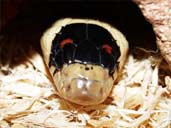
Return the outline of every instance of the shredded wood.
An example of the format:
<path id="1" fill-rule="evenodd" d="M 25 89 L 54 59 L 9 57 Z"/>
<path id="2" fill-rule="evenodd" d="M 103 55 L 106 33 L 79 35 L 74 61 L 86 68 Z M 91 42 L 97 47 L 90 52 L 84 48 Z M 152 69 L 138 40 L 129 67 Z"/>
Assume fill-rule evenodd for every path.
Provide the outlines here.
<path id="1" fill-rule="evenodd" d="M 39 69 L 44 65 L 38 53 L 33 59 L 30 58 L 27 63 L 18 66 L 12 69 L 6 66 L 0 67 L 0 128 L 46 128 L 44 127 L 53 128 L 123 128 L 171 128 L 171 79 L 169 75 L 167 65 L 163 61 L 162 57 L 158 57 L 151 55 L 142 59 L 137 59 L 131 53 L 129 56 L 123 71 L 122 75 L 113 89 L 110 96 L 106 100 L 105 102 L 96 106 L 81 106 L 70 103 L 62 99 L 55 94 L 52 83 L 49 79 L 43 68 Z"/>

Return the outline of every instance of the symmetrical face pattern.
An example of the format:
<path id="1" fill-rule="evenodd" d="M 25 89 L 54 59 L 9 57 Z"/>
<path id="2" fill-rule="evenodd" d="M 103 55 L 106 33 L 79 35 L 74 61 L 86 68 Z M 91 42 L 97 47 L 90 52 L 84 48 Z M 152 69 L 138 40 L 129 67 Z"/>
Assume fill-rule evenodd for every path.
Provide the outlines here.
<path id="1" fill-rule="evenodd" d="M 57 34 L 54 40 L 53 40 L 51 53 L 50 58 L 49 67 L 52 65 L 56 67 L 57 70 L 60 70 L 63 66 L 65 64 L 77 63 L 84 64 L 89 64 L 98 65 L 103 67 L 109 69 L 109 73 L 112 75 L 114 71 L 114 69 L 117 65 L 117 61 L 120 55 L 120 50 L 116 43 L 116 42 L 111 35 L 107 30 L 99 26 L 93 24 L 79 23 L 74 23 L 76 24 L 71 24 L 67 25 L 64 27 L 62 27 L 61 31 Z"/>
<path id="2" fill-rule="evenodd" d="M 55 84 L 55 88 L 60 96 L 67 100 L 68 100 L 77 104 L 84 105 L 91 105 L 98 104 L 104 101 L 109 95 L 114 83 L 115 77 L 117 73 L 115 68 L 121 63 L 117 61 L 121 56 L 121 50 L 116 41 L 108 30 L 104 28 L 99 25 L 87 23 L 73 23 L 64 25 L 59 32 L 57 32 L 54 38 L 51 43 L 51 48 L 50 53 L 48 53 L 49 60 L 48 63 L 49 68 Z M 119 35 L 117 40 L 121 41 L 120 40 L 120 35 Z M 51 31 L 50 33 L 46 35 L 52 35 Z M 48 45 L 42 45 L 44 50 L 44 46 Z M 46 50 L 43 51 L 46 53 Z"/>

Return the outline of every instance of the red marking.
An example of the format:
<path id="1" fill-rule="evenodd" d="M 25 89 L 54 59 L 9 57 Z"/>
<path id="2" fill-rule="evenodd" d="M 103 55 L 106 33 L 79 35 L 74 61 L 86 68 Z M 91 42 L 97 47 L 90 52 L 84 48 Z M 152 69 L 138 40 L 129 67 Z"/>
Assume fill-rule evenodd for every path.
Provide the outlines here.
<path id="1" fill-rule="evenodd" d="M 106 49 L 104 50 L 109 54 L 113 53 L 112 52 L 112 47 L 107 44 L 104 44 L 102 47 L 102 49 Z"/>
<path id="2" fill-rule="evenodd" d="M 62 48 L 67 44 L 72 44 L 73 42 L 73 40 L 69 38 L 68 39 L 64 39 L 60 44 L 61 49 Z"/>

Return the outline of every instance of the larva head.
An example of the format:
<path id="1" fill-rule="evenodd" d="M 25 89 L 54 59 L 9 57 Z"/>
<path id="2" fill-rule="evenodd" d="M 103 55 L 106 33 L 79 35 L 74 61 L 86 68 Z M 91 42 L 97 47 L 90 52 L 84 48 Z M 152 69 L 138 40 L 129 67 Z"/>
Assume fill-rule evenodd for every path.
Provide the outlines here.
<path id="1" fill-rule="evenodd" d="M 86 105 L 91 105 L 98 104 L 104 101 L 109 94 L 113 86 L 114 80 L 116 79 L 118 71 L 122 68 L 123 63 L 125 60 L 128 47 L 127 41 L 124 38 L 120 32 L 108 25 L 98 21 L 90 20 L 77 20 L 66 19 L 59 22 L 46 32 L 42 38 L 41 44 L 45 59 L 55 84 L 55 88 L 60 96 L 67 100 L 68 100 L 77 104 Z M 121 49 L 120 41 L 124 41 L 125 45 L 126 45 L 125 50 Z M 113 34 L 109 30 L 115 32 Z M 116 35 L 117 39 L 112 35 Z M 49 41 L 49 45 L 47 44 Z M 53 32 L 56 31 L 56 33 Z"/>

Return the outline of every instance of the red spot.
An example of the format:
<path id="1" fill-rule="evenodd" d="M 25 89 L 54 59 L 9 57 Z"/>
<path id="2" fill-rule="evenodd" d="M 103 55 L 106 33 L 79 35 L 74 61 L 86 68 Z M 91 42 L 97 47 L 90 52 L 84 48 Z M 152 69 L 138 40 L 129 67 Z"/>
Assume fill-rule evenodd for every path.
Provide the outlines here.
<path id="1" fill-rule="evenodd" d="M 63 39 L 65 40 L 61 41 L 60 46 L 62 48 L 67 44 L 72 44 L 73 42 L 73 40 L 69 38 L 67 39 Z"/>
<path id="2" fill-rule="evenodd" d="M 109 54 L 113 53 L 112 52 L 112 47 L 107 44 L 104 44 L 102 47 L 102 49 L 106 49 L 104 50 Z"/>

